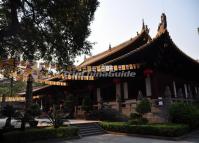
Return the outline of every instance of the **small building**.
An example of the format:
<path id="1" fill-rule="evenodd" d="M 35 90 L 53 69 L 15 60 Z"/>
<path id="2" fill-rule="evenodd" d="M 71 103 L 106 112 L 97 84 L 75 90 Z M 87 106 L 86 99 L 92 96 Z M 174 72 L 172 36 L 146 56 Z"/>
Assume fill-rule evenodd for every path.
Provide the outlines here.
<path id="1" fill-rule="evenodd" d="M 149 28 L 143 23 L 141 31 L 136 36 L 113 48 L 110 46 L 106 51 L 86 59 L 77 67 L 79 68 L 97 66 L 116 65 L 127 71 L 133 72 L 135 76 L 129 77 L 116 77 L 112 76 L 106 77 L 98 77 L 93 80 L 73 80 L 67 81 L 70 85 L 66 87 L 48 86 L 46 89 L 42 88 L 41 91 L 37 90 L 33 95 L 41 95 L 44 106 L 56 101 L 63 100 L 66 96 L 71 95 L 76 96 L 78 100 L 78 104 L 76 108 L 76 116 L 79 117 L 83 114 L 81 107 L 82 99 L 87 95 L 91 96 L 95 109 L 100 108 L 102 102 L 118 110 L 127 115 L 134 111 L 137 101 L 141 98 L 145 97 L 149 99 L 153 105 L 152 112 L 147 116 L 154 122 L 166 120 L 162 113 L 164 110 L 164 106 L 172 102 L 180 101 L 187 102 L 192 102 L 198 99 L 199 95 L 199 63 L 181 51 L 175 44 L 171 38 L 167 26 L 166 15 L 163 13 L 161 17 L 161 21 L 158 27 L 157 34 L 153 39 L 149 34 Z M 130 65 L 139 65 L 139 68 L 129 68 Z M 119 68 L 115 73 L 121 72 Z"/>

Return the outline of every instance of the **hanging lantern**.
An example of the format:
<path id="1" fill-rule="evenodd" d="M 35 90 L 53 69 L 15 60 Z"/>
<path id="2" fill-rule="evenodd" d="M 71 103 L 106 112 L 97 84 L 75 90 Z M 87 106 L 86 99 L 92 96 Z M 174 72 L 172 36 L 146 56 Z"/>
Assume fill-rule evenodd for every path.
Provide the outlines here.
<path id="1" fill-rule="evenodd" d="M 149 68 L 148 68 L 144 70 L 144 76 L 149 76 L 153 74 L 153 70 Z"/>
<path id="2" fill-rule="evenodd" d="M 114 78 L 113 81 L 113 83 L 117 84 L 121 82 L 121 80 L 117 78 Z"/>

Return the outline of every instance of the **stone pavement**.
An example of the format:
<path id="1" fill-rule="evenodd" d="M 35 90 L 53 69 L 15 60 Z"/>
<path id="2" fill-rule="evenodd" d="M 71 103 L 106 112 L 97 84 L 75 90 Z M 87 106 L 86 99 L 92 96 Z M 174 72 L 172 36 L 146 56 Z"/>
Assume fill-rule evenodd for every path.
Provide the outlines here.
<path id="1" fill-rule="evenodd" d="M 180 141 L 172 141 L 156 139 L 144 138 L 140 137 L 136 137 L 121 135 L 108 134 L 102 135 L 93 136 L 85 137 L 84 138 L 65 141 L 47 140 L 49 141 L 34 142 L 37 143 L 199 143 L 199 132 L 193 134 L 188 136 L 187 138 L 183 139 Z"/>

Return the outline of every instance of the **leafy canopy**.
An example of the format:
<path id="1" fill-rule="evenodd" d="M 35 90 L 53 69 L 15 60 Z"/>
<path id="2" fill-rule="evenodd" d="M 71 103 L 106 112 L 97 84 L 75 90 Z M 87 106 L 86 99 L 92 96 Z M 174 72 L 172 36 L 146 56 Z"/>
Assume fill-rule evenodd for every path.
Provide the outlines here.
<path id="1" fill-rule="evenodd" d="M 13 87 L 12 91 L 13 89 L 13 95 L 15 95 L 19 92 L 21 92 L 25 89 L 26 85 L 25 82 L 21 81 L 16 81 L 15 83 L 14 81 Z M 0 87 L 0 96 L 5 95 L 5 96 L 9 96 L 10 94 L 10 83 L 6 83 L 2 84 L 1 82 Z"/>
<path id="2" fill-rule="evenodd" d="M 22 54 L 24 58 L 29 60 L 38 59 L 42 58 L 43 59 L 50 62 L 54 62 L 60 64 L 66 63 L 67 64 L 72 63 L 77 55 L 84 54 L 89 54 L 91 49 L 92 43 L 86 40 L 89 36 L 90 32 L 89 26 L 94 17 L 94 13 L 98 5 L 98 0 L 0 0 L 0 56 L 10 55 L 13 56 L 17 56 L 18 54 Z"/>

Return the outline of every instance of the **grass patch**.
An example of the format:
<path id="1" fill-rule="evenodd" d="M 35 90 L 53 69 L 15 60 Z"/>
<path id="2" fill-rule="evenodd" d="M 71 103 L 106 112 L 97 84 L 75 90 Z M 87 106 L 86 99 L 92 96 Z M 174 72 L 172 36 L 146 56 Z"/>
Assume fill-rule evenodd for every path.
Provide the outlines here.
<path id="1" fill-rule="evenodd" d="M 103 128 L 108 131 L 118 132 L 122 133 L 135 134 L 152 135 L 158 136 L 173 137 L 181 136 L 182 135 L 189 132 L 189 130 L 190 130 L 188 125 L 178 124 L 155 124 L 137 125 L 131 125 L 127 123 L 117 122 L 101 122 L 100 125 Z"/>

